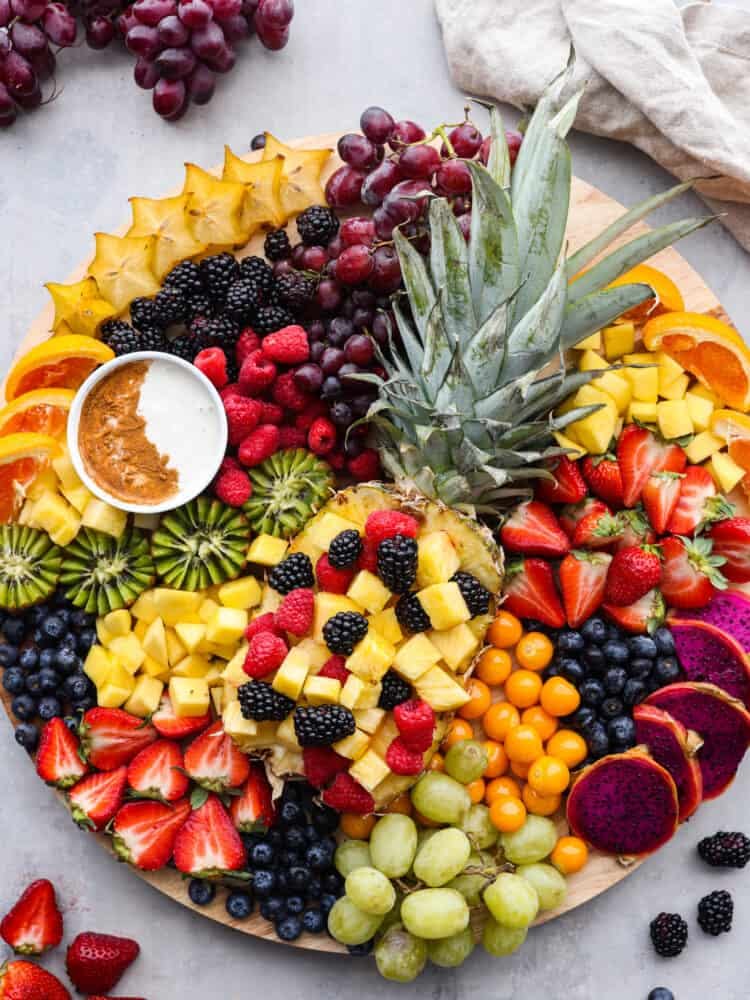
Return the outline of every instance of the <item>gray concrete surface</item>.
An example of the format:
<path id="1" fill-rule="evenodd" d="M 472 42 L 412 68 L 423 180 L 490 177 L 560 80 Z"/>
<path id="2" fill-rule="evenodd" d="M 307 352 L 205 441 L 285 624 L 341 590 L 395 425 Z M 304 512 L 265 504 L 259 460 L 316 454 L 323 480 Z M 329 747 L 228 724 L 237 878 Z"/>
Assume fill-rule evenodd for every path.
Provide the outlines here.
<path id="1" fill-rule="evenodd" d="M 66 909 L 66 940 L 85 928 L 130 935 L 142 942 L 142 955 L 115 992 L 157 1000 L 198 1000 L 202 998 L 285 1000 L 316 996 L 342 1000 L 358 993 L 374 1000 L 398 995 L 445 1000 L 528 998 L 532 1000 L 642 1000 L 656 984 L 670 986 L 679 1000 L 745 1000 L 749 993 L 746 941 L 750 930 L 750 873 L 717 873 L 695 861 L 697 839 L 716 830 L 748 828 L 749 765 L 726 796 L 701 808 L 699 815 L 637 873 L 590 904 L 534 932 L 516 957 L 496 961 L 478 953 L 459 971 L 428 970 L 414 985 L 400 988 L 380 980 L 371 962 L 305 953 L 245 937 L 204 920 L 164 898 L 115 863 L 75 829 L 49 791 L 36 779 L 6 722 L 0 721 L 5 750 L 0 775 L 0 911 L 36 876 L 53 878 Z M 91 249 L 93 231 L 111 229 L 126 220 L 129 195 L 158 196 L 179 183 L 185 159 L 207 166 L 220 161 L 224 142 L 240 151 L 265 127 L 284 137 L 353 127 L 365 105 L 379 102 L 398 115 L 432 123 L 460 117 L 463 98 L 450 84 L 430 0 L 299 0 L 290 46 L 281 54 L 268 54 L 251 42 L 212 104 L 170 127 L 151 114 L 148 95 L 133 86 L 131 60 L 120 52 L 62 54 L 60 99 L 0 136 L 0 262 L 2 315 L 0 369 L 4 369 L 25 328 L 44 302 L 44 280 L 62 280 Z M 572 140 L 576 172 L 627 204 L 665 187 L 670 179 L 642 156 L 617 144 L 575 135 Z M 681 244 L 681 251 L 704 275 L 746 336 L 750 336 L 747 313 L 750 260 L 721 228 L 715 225 Z M 657 960 L 648 943 L 647 922 L 662 909 L 682 911 L 691 923 L 689 949 L 677 960 Z M 732 889 L 737 903 L 734 932 L 719 939 L 708 939 L 695 925 L 695 908 L 701 895 L 722 885 Z M 688 198 L 659 214 L 663 220 L 702 210 L 699 201 Z M 57 972 L 63 968 L 60 953 L 44 963 Z"/>

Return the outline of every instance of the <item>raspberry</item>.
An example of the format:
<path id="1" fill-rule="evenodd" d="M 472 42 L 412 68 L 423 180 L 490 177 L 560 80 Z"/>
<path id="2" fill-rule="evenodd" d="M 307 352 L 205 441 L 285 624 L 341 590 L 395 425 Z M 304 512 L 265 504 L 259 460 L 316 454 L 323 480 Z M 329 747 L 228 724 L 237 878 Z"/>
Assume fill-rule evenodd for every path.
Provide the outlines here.
<path id="1" fill-rule="evenodd" d="M 345 771 L 337 774 L 329 788 L 324 791 L 322 797 L 325 804 L 341 812 L 351 812 L 361 815 L 371 814 L 375 805 L 373 796 Z"/>
<path id="2" fill-rule="evenodd" d="M 354 479 L 359 482 L 364 482 L 372 480 L 377 480 L 380 476 L 382 471 L 378 454 L 374 449 L 365 449 L 357 456 L 349 460 L 347 464 L 347 470 Z"/>
<path id="3" fill-rule="evenodd" d="M 279 667 L 287 655 L 288 649 L 286 642 L 277 635 L 270 631 L 256 633 L 251 640 L 243 667 L 245 674 L 256 679 L 264 677 Z"/>
<path id="4" fill-rule="evenodd" d="M 345 455 L 341 452 L 336 451 L 326 456 L 327 461 L 335 470 L 340 471 L 345 467 L 346 463 Z"/>
<path id="5" fill-rule="evenodd" d="M 241 470 L 231 469 L 220 473 L 214 484 L 214 494 L 225 503 L 234 507 L 240 507 L 252 496 L 252 486 L 246 473 Z"/>
<path id="6" fill-rule="evenodd" d="M 263 632 L 270 632 L 284 638 L 276 626 L 274 613 L 269 612 L 259 616 L 251 621 L 247 626 L 244 633 L 246 639 L 250 641 L 254 636 Z"/>
<path id="7" fill-rule="evenodd" d="M 328 659 L 319 672 L 317 676 L 336 679 L 340 681 L 342 686 L 350 675 L 350 671 L 345 667 L 345 657 L 337 654 L 334 654 Z"/>
<path id="8" fill-rule="evenodd" d="M 329 747 L 320 746 L 304 747 L 303 754 L 304 773 L 309 783 L 316 788 L 324 788 L 332 778 L 349 768 L 350 761 L 337 753 Z"/>
<path id="9" fill-rule="evenodd" d="M 281 407 L 274 403 L 262 401 L 262 408 L 261 423 L 267 423 L 280 425 L 284 417 L 284 413 Z"/>
<path id="10" fill-rule="evenodd" d="M 250 326 L 243 329 L 237 342 L 235 350 L 237 363 L 241 366 L 250 354 L 260 349 L 261 345 L 261 338 Z"/>
<path id="11" fill-rule="evenodd" d="M 316 454 L 320 456 L 326 455 L 334 449 L 336 444 L 336 429 L 332 422 L 328 419 L 323 417 L 318 417 L 313 423 L 308 433 L 308 444 L 311 450 Z"/>
<path id="12" fill-rule="evenodd" d="M 234 398 L 245 398 L 245 397 L 237 383 L 230 383 L 222 388 L 219 393 L 223 401 Z"/>
<path id="13" fill-rule="evenodd" d="M 238 446 L 258 425 L 261 412 L 261 404 L 256 400 L 238 396 L 234 396 L 224 401 L 224 408 L 226 413 L 228 425 L 228 441 L 231 446 Z"/>
<path id="14" fill-rule="evenodd" d="M 219 474 L 227 472 L 239 470 L 240 471 L 244 471 L 242 466 L 237 459 L 230 455 L 226 455 L 223 460 L 219 468 Z"/>
<path id="15" fill-rule="evenodd" d="M 395 737 L 386 750 L 385 761 L 393 773 L 405 776 L 412 776 L 418 774 L 424 769 L 423 756 L 421 752 L 409 748 L 401 737 Z"/>
<path id="16" fill-rule="evenodd" d="M 212 383 L 219 390 L 228 383 L 227 368 L 227 359 L 224 351 L 217 347 L 212 347 L 200 351 L 194 359 L 193 363 Z"/>
<path id="17" fill-rule="evenodd" d="M 305 588 L 298 588 L 288 592 L 275 614 L 275 623 L 277 627 L 296 636 L 304 636 L 309 630 L 312 624 L 314 605 L 314 595 L 312 590 Z"/>
<path id="18" fill-rule="evenodd" d="M 262 351 L 258 349 L 250 353 L 243 362 L 240 370 L 238 382 L 241 391 L 247 395 L 254 396 L 261 394 L 273 383 L 276 378 L 277 372 L 276 367 L 273 363 L 263 356 Z"/>
<path id="19" fill-rule="evenodd" d="M 309 395 L 301 391 L 295 384 L 293 372 L 289 371 L 279 376 L 274 384 L 272 393 L 274 401 L 284 409 L 296 412 L 304 411 L 310 400 Z"/>
<path id="20" fill-rule="evenodd" d="M 397 705 L 394 709 L 394 719 L 399 730 L 401 738 L 408 749 L 417 752 L 424 752 L 432 745 L 435 722 L 435 712 L 428 703 L 420 699 L 412 699 Z"/>
<path id="21" fill-rule="evenodd" d="M 353 568 L 337 569 L 330 565 L 328 554 L 324 553 L 318 560 L 316 566 L 316 575 L 318 584 L 321 590 L 337 594 L 345 594 L 354 578 L 355 572 Z"/>
<path id="22" fill-rule="evenodd" d="M 238 452 L 239 461 L 244 465 L 251 467 L 258 465 L 277 451 L 279 444 L 279 429 L 276 425 L 264 424 L 259 426 L 253 431 L 241 442 Z"/>
<path id="23" fill-rule="evenodd" d="M 368 516 L 365 526 L 365 535 L 377 544 L 398 534 L 413 538 L 417 536 L 420 524 L 412 517 L 395 510 L 377 510 Z"/>
<path id="24" fill-rule="evenodd" d="M 303 432 L 294 427 L 286 426 L 280 427 L 279 446 L 280 449 L 299 448 L 305 448 L 307 441 L 307 435 Z"/>
<path id="25" fill-rule="evenodd" d="M 307 334 L 303 327 L 296 325 L 291 325 L 269 334 L 263 339 L 262 348 L 264 355 L 272 361 L 289 365 L 303 362 L 309 359 L 309 346 Z"/>
<path id="26" fill-rule="evenodd" d="M 377 555 L 378 543 L 366 537 L 362 539 L 362 549 L 357 564 L 357 568 L 361 570 L 366 570 L 377 575 Z"/>
<path id="27" fill-rule="evenodd" d="M 304 410 L 295 417 L 294 424 L 296 428 L 307 432 L 318 417 L 325 416 L 328 412 L 328 408 L 324 401 L 320 400 L 314 400 L 306 406 Z"/>

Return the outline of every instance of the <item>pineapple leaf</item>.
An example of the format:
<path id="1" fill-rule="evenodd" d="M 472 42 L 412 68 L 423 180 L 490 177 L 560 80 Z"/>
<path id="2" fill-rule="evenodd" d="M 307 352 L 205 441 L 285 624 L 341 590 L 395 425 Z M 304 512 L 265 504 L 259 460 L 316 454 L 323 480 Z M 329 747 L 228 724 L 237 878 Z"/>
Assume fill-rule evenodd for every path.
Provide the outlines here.
<path id="1" fill-rule="evenodd" d="M 476 318 L 482 324 L 501 302 L 509 300 L 517 291 L 519 283 L 518 241 L 513 213 L 506 191 L 494 181 L 486 169 L 479 164 L 471 162 L 467 165 L 471 173 L 473 191 L 471 229 L 469 244 L 469 271 Z"/>
<path id="2" fill-rule="evenodd" d="M 421 367 L 424 351 L 422 344 L 420 343 L 412 325 L 407 318 L 399 300 L 394 297 L 392 305 L 397 325 L 408 361 L 410 368 L 421 381 Z"/>
<path id="3" fill-rule="evenodd" d="M 557 350 L 558 333 L 564 317 L 567 297 L 567 277 L 564 261 L 560 261 L 551 279 L 535 302 L 508 336 L 505 362 L 502 372 L 503 383 L 516 378 L 531 369 L 538 369 L 552 358 Z"/>
<path id="4" fill-rule="evenodd" d="M 473 409 L 475 396 L 470 375 L 466 369 L 460 349 L 456 347 L 447 373 L 444 381 L 438 392 L 436 399 L 436 407 L 440 410 L 446 410 L 451 413 L 470 414 Z"/>
<path id="5" fill-rule="evenodd" d="M 642 284 L 629 284 L 597 291 L 568 304 L 560 333 L 560 342 L 563 350 L 569 349 L 587 337 L 608 325 L 629 309 L 647 300 L 653 293 L 650 286 Z"/>
<path id="6" fill-rule="evenodd" d="M 551 411 L 582 386 L 587 384 L 595 378 L 600 376 L 601 372 L 597 371 L 582 372 L 576 371 L 566 372 L 562 369 L 553 375 L 537 381 L 531 386 L 527 396 L 526 405 L 515 414 L 516 419 L 520 423 L 533 418 L 540 413 Z"/>
<path id="7" fill-rule="evenodd" d="M 498 185 L 505 189 L 509 188 L 511 176 L 511 167 L 509 153 L 501 114 L 498 108 L 493 105 L 490 110 L 490 124 L 491 144 L 487 167 L 489 174 Z"/>
<path id="8" fill-rule="evenodd" d="M 398 253 L 404 282 L 419 336 L 424 343 L 426 335 L 426 328 L 436 300 L 436 293 L 429 276 L 424 258 L 403 235 L 397 227 L 393 234 L 394 244 Z"/>
<path id="9" fill-rule="evenodd" d="M 492 391 L 497 384 L 505 358 L 508 304 L 503 301 L 485 321 L 469 342 L 465 353 L 467 367 L 471 374 L 472 381 L 478 395 L 483 396 Z"/>
<path id="10" fill-rule="evenodd" d="M 427 323 L 424 338 L 424 356 L 422 360 L 421 375 L 428 392 L 430 398 L 434 399 L 442 385 L 452 360 L 453 348 L 442 320 L 442 313 L 441 304 L 443 295 L 442 288 L 434 305 Z"/>
<path id="11" fill-rule="evenodd" d="M 441 310 L 448 337 L 454 345 L 460 343 L 467 333 L 475 329 L 475 319 L 469 277 L 468 250 L 466 242 L 451 208 L 444 198 L 432 200 L 429 211 L 431 237 L 430 266 L 434 287 L 444 294 L 441 301 Z"/>
<path id="12" fill-rule="evenodd" d="M 477 401 L 475 408 L 476 415 L 481 418 L 489 418 L 496 414 L 513 414 L 519 409 L 525 400 L 529 388 L 538 374 L 536 370 L 531 370 L 513 381 L 503 385 L 483 399 Z"/>

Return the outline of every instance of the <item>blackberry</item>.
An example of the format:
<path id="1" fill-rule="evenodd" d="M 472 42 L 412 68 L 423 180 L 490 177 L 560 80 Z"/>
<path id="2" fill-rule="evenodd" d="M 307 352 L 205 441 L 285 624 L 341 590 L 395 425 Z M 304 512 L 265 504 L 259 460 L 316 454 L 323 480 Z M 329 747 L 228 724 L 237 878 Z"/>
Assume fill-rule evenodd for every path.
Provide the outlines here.
<path id="1" fill-rule="evenodd" d="M 383 677 L 381 682 L 382 688 L 378 703 L 379 707 L 388 711 L 392 710 L 398 705 L 409 700 L 412 696 L 412 692 L 411 685 L 401 677 L 393 670 L 388 670 Z"/>
<path id="2" fill-rule="evenodd" d="M 186 319 L 188 314 L 185 296 L 178 288 L 167 286 L 157 293 L 153 301 L 153 317 L 154 325 L 164 328 L 181 323 Z"/>
<path id="3" fill-rule="evenodd" d="M 323 628 L 323 638 L 330 651 L 336 654 L 349 655 L 353 652 L 354 648 L 365 636 L 368 630 L 368 623 L 366 617 L 356 612 L 347 611 L 334 614 L 326 623 Z"/>
<path id="4" fill-rule="evenodd" d="M 240 278 L 231 284 L 227 292 L 224 304 L 224 310 L 233 318 L 241 322 L 247 322 L 251 320 L 262 301 L 262 296 L 254 281 Z"/>
<path id="5" fill-rule="evenodd" d="M 186 300 L 187 312 L 187 320 L 190 322 L 199 317 L 211 318 L 214 314 L 214 303 L 210 296 L 204 292 L 199 294 L 193 295 Z"/>
<path id="6" fill-rule="evenodd" d="M 400 625 L 409 632 L 417 633 L 429 630 L 432 626 L 430 619 L 420 603 L 416 593 L 406 593 L 400 597 L 395 607 L 396 615 Z"/>
<path id="7" fill-rule="evenodd" d="M 140 350 L 140 339 L 136 330 L 126 322 L 118 320 L 112 320 L 102 325 L 102 341 L 113 350 L 116 356 L 122 356 Z"/>
<path id="8" fill-rule="evenodd" d="M 129 308 L 131 322 L 136 328 L 140 330 L 154 327 L 156 325 L 154 319 L 154 303 L 152 299 L 140 297 L 132 301 Z"/>
<path id="9" fill-rule="evenodd" d="M 358 532 L 354 528 L 340 533 L 331 541 L 328 552 L 328 558 L 330 565 L 337 569 L 342 569 L 352 565 L 358 558 L 362 550 L 362 542 Z"/>
<path id="10" fill-rule="evenodd" d="M 719 867 L 744 868 L 750 859 L 750 838 L 740 832 L 730 832 L 720 831 L 711 837 L 704 838 L 698 843 L 697 850 L 703 861 L 712 866 Z"/>
<path id="11" fill-rule="evenodd" d="M 173 267 L 164 280 L 164 285 L 168 287 L 174 287 L 188 297 L 204 294 L 204 287 L 199 265 L 189 260 L 185 260 Z"/>
<path id="12" fill-rule="evenodd" d="M 274 283 L 273 269 L 260 257 L 256 256 L 251 256 L 242 259 L 240 262 L 240 273 L 243 280 L 254 282 L 259 291 L 263 297 L 267 296 L 270 292 Z"/>
<path id="13" fill-rule="evenodd" d="M 253 328 L 258 334 L 262 336 L 293 324 L 295 320 L 293 314 L 283 307 L 276 305 L 271 305 L 267 306 L 263 306 L 257 310 L 253 324 Z"/>
<path id="14" fill-rule="evenodd" d="M 481 585 L 478 579 L 469 573 L 459 571 L 452 576 L 452 581 L 458 584 L 459 588 L 472 617 L 479 615 L 487 614 L 489 610 L 491 595 L 489 591 Z"/>
<path id="15" fill-rule="evenodd" d="M 284 595 L 297 588 L 312 588 L 315 582 L 311 560 L 305 553 L 294 553 L 283 560 L 272 569 L 269 575 L 269 585 L 278 592 Z"/>
<path id="16" fill-rule="evenodd" d="M 162 330 L 155 328 L 143 328 L 139 333 L 137 350 L 141 350 L 169 352 L 169 344 L 165 335 Z"/>
<path id="17" fill-rule="evenodd" d="M 240 336 L 240 326 L 236 321 L 228 316 L 218 316 L 213 318 L 198 317 L 191 325 L 191 332 L 199 335 L 207 346 L 218 346 L 225 349 L 233 349 Z"/>
<path id="18" fill-rule="evenodd" d="M 685 920 L 679 914 L 662 912 L 650 922 L 650 935 L 655 950 L 661 957 L 675 957 L 681 953 L 687 944 L 688 934 L 688 926 Z"/>
<path id="19" fill-rule="evenodd" d="M 729 932 L 731 928 L 733 915 L 733 901 L 729 892 L 725 890 L 716 890 L 705 896 L 698 902 L 697 921 L 702 930 L 706 933 L 713 936 Z"/>
<path id="20" fill-rule="evenodd" d="M 356 728 L 353 713 L 348 709 L 340 705 L 326 704 L 312 707 L 298 706 L 294 712 L 294 726 L 297 739 L 302 747 L 321 746 L 328 746 L 353 734 Z"/>
<path id="21" fill-rule="evenodd" d="M 339 222 L 334 212 L 322 205 L 315 205 L 306 209 L 298 216 L 296 221 L 299 234 L 303 243 L 308 246 L 319 245 L 326 246 L 337 234 L 339 227 Z"/>
<path id="22" fill-rule="evenodd" d="M 295 702 L 277 691 L 268 683 L 257 680 L 253 680 L 240 686 L 237 693 L 243 717 L 255 721 L 283 721 L 293 711 Z"/>
<path id="23" fill-rule="evenodd" d="M 205 287 L 214 301 L 223 299 L 233 281 L 239 277 L 239 266 L 233 255 L 227 252 L 223 253 L 205 258 L 199 264 L 200 273 Z"/>
<path id="24" fill-rule="evenodd" d="M 313 298 L 316 288 L 315 281 L 297 272 L 292 271 L 277 278 L 274 287 L 275 297 L 280 304 L 288 306 L 293 309 L 300 310 Z"/>
<path id="25" fill-rule="evenodd" d="M 283 229 L 279 229 L 271 232 L 266 236 L 264 243 L 264 252 L 266 257 L 272 261 L 276 261 L 288 258 L 291 254 L 292 249 L 287 232 Z"/>
<path id="26" fill-rule="evenodd" d="M 408 591 L 416 579 L 418 550 L 416 539 L 401 534 L 397 534 L 380 542 L 377 551 L 377 566 L 378 574 L 388 589 L 395 593 L 403 594 Z"/>
<path id="27" fill-rule="evenodd" d="M 182 359 L 187 361 L 192 362 L 203 346 L 199 338 L 184 334 L 169 341 L 168 346 L 169 353 Z"/>

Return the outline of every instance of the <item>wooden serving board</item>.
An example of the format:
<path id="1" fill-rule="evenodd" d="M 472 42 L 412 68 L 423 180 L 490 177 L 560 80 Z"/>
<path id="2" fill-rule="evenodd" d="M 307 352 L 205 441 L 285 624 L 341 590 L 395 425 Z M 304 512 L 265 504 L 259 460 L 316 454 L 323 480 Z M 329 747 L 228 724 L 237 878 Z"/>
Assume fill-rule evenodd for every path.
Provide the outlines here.
<path id="1" fill-rule="evenodd" d="M 572 189 L 568 237 L 571 253 L 622 214 L 624 207 L 590 184 L 574 177 Z M 189 899 L 186 880 L 176 870 L 168 869 L 153 873 L 133 871 L 160 892 L 203 916 L 247 934 L 279 943 L 272 926 L 257 913 L 245 921 L 233 921 L 226 913 L 221 892 L 208 907 L 196 907 Z M 594 852 L 584 870 L 569 878 L 569 890 L 565 904 L 557 910 L 542 915 L 536 923 L 544 923 L 584 903 L 610 888 L 636 869 L 641 861 L 625 866 L 613 858 Z M 697 272 L 674 249 L 669 248 L 656 255 L 651 261 L 675 281 L 683 295 L 687 310 L 709 313 L 728 322 L 727 316 L 716 297 Z M 51 303 L 33 322 L 16 353 L 16 358 L 50 336 L 53 313 Z M 344 948 L 325 935 L 303 935 L 294 946 L 323 952 L 346 953 Z M 335 148 L 340 134 L 325 134 L 292 141 L 290 145 L 301 148 Z M 262 252 L 263 234 L 254 237 L 239 256 Z M 324 173 L 326 179 L 341 163 L 334 151 Z M 88 266 L 87 260 L 69 276 L 68 281 L 77 281 L 83 277 Z M 110 839 L 104 835 L 92 835 L 111 854 Z M 640 223 L 617 242 L 623 242 L 634 233 L 647 229 Z M 3 690 L 1 698 L 10 717 L 9 699 Z M 252 153 L 244 157 L 249 161 L 259 160 L 261 153 Z M 567 832 L 565 820 L 559 822 L 561 832 Z"/>

